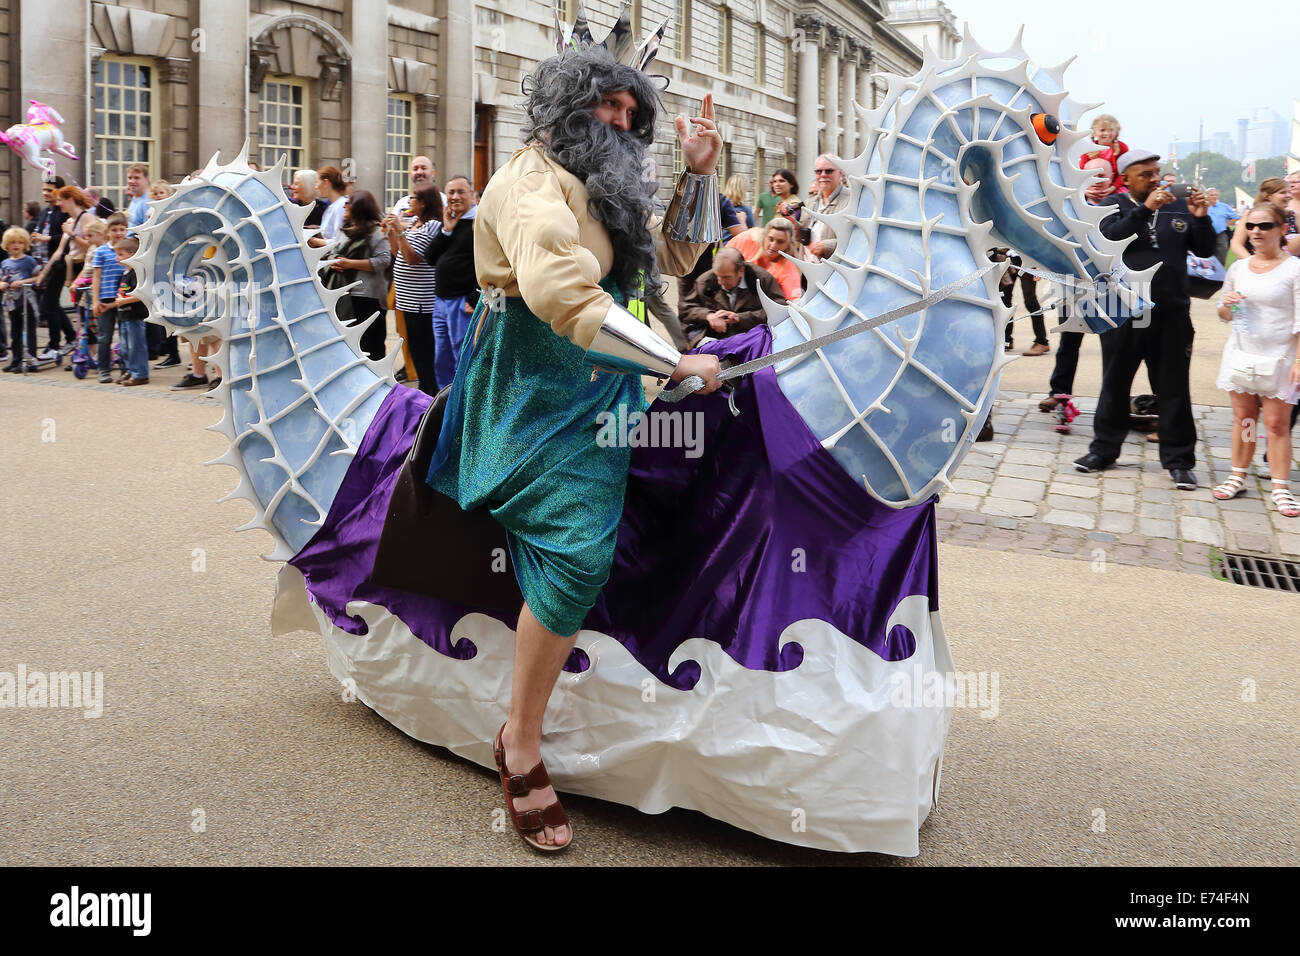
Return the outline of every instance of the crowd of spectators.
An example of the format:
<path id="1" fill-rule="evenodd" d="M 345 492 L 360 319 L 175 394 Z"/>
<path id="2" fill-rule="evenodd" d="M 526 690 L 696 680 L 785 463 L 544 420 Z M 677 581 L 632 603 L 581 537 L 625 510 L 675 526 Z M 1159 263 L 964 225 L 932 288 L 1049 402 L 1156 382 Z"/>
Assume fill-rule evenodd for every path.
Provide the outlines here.
<path id="1" fill-rule="evenodd" d="M 1231 392 L 1236 421 L 1233 478 L 1213 490 L 1220 499 L 1237 495 L 1254 418 L 1268 436 L 1277 507 L 1285 514 L 1300 513 L 1286 485 L 1300 365 L 1296 365 L 1300 191 L 1300 173 L 1264 180 L 1249 210 L 1233 209 L 1215 190 L 1178 185 L 1153 152 L 1128 147 L 1116 117 L 1104 113 L 1092 123 L 1092 141 L 1079 157 L 1079 167 L 1094 175 L 1083 192 L 1088 204 L 1111 207 L 1101 232 L 1113 239 L 1132 238 L 1123 258 L 1132 270 L 1163 263 L 1151 292 L 1153 322 L 1140 328 L 1129 324 L 1101 336 L 1103 369 L 1093 448 L 1076 465 L 1083 472 L 1112 466 L 1127 428 L 1131 382 L 1144 360 L 1157 394 L 1159 425 L 1151 435 L 1178 488 L 1196 487 L 1188 374 L 1192 344 L 1184 256 L 1216 257 L 1228 269 L 1218 313 L 1235 328 L 1224 354 L 1220 386 Z M 311 246 L 327 248 L 320 277 L 327 287 L 349 290 L 338 304 L 339 319 L 350 324 L 368 322 L 359 346 L 371 361 L 384 362 L 390 310 L 404 345 L 398 377 L 432 394 L 449 385 L 479 296 L 474 269 L 473 230 L 478 193 L 469 177 L 457 173 L 440 185 L 431 159 L 418 155 L 410 166 L 410 189 L 388 212 L 333 165 L 295 170 L 285 190 L 295 204 L 309 208 L 303 225 Z M 25 228 L 5 230 L 1 286 L 8 322 L 0 322 L 0 354 L 9 360 L 6 371 L 34 370 L 69 351 L 78 338 L 97 349 L 100 382 L 113 381 L 113 332 L 118 329 L 123 384 L 148 383 L 148 360 L 163 368 L 181 364 L 175 339 L 151 323 L 145 333 L 135 323 L 143 312 L 124 262 L 136 245 L 132 233 L 149 215 L 148 201 L 168 197 L 173 188 L 139 164 L 127 169 L 126 207 L 115 213 L 96 192 L 51 178 L 38 202 L 27 203 Z M 681 350 L 751 330 L 808 288 L 798 261 L 816 262 L 836 255 L 836 234 L 825 218 L 847 210 L 851 189 L 834 158 L 823 154 L 815 159 L 805 193 L 794 170 L 778 168 L 751 202 L 748 180 L 733 174 L 719 192 L 723 239 L 703 253 L 691 273 L 678 279 L 676 308 L 652 287 L 632 307 L 657 318 Z M 1046 314 L 1068 319 L 1068 295 L 1042 304 L 1039 282 L 1014 248 L 990 249 L 994 261 L 1010 260 L 1001 288 L 1003 303 L 1012 310 L 1016 286 L 1034 331 L 1027 357 L 1052 353 Z M 1056 335 L 1056 358 L 1040 410 L 1061 416 L 1073 396 L 1082 332 Z M 220 343 L 209 337 L 191 349 L 189 370 L 174 388 L 216 387 L 222 372 L 210 366 Z M 44 350 L 34 342 L 38 323 L 49 331 Z M 71 293 L 75 323 L 62 306 L 66 289 Z M 1007 322 L 1004 345 L 1013 351 L 1013 321 Z M 986 421 L 980 439 L 993 435 Z"/>

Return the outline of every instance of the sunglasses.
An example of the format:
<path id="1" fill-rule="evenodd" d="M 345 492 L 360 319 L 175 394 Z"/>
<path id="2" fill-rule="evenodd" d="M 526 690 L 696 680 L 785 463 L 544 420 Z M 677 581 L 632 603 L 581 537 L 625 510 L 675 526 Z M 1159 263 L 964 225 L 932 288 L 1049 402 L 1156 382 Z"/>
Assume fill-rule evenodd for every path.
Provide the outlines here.
<path id="1" fill-rule="evenodd" d="M 1269 231 L 1275 228 L 1277 224 L 1274 222 L 1249 222 L 1245 224 L 1245 229 L 1248 231 L 1252 230 Z"/>
<path id="2" fill-rule="evenodd" d="M 837 171 L 834 169 L 814 169 L 814 173 L 818 175 L 830 175 Z"/>

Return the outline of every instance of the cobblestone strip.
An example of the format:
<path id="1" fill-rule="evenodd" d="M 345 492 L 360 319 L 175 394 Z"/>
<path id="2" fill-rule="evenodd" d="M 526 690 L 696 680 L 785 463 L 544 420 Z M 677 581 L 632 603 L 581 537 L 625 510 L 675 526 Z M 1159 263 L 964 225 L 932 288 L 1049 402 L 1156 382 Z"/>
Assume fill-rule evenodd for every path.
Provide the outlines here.
<path id="1" fill-rule="evenodd" d="M 1226 503 L 1214 499 L 1210 490 L 1230 474 L 1231 409 L 1217 406 L 1194 406 L 1198 435 L 1196 474 L 1201 486 L 1193 492 L 1177 491 L 1159 460 L 1158 446 L 1139 433 L 1130 433 L 1116 466 L 1099 474 L 1078 473 L 1072 462 L 1089 450 L 1096 399 L 1076 399 L 1081 411 L 1069 434 L 1056 433 L 1052 416 L 1036 409 L 1042 395 L 1003 391 L 993 412 L 994 441 L 976 444 L 954 476 L 952 489 L 940 498 L 939 529 L 953 542 L 1124 563 L 1210 573 L 1209 554 L 1212 547 L 1271 556 L 1300 557 L 1300 519 L 1283 518 L 1271 503 L 1268 470 L 1260 451 L 1244 495 Z"/>

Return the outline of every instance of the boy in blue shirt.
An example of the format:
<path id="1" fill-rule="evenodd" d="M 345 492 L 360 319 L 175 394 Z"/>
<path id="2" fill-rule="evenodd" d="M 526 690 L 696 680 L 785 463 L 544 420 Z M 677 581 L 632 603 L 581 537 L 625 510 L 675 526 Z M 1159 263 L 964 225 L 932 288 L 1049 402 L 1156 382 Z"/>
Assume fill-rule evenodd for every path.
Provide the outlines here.
<path id="1" fill-rule="evenodd" d="M 38 371 L 35 355 L 36 326 L 39 307 L 35 294 L 35 277 L 38 271 L 36 260 L 30 255 L 31 241 L 27 230 L 12 226 L 0 235 L 0 243 L 8 257 L 0 263 L 0 289 L 4 312 L 8 314 L 13 349 L 11 363 L 4 368 L 5 372 Z M 0 346 L 4 343 L 0 332 Z"/>
<path id="2" fill-rule="evenodd" d="M 105 383 L 111 382 L 111 347 L 116 319 L 114 304 L 117 298 L 119 282 L 125 271 L 114 252 L 114 244 L 127 236 L 127 219 L 122 213 L 115 213 L 106 218 L 107 241 L 96 246 L 87 263 L 93 270 L 91 294 L 92 313 L 97 319 L 99 382 Z"/>

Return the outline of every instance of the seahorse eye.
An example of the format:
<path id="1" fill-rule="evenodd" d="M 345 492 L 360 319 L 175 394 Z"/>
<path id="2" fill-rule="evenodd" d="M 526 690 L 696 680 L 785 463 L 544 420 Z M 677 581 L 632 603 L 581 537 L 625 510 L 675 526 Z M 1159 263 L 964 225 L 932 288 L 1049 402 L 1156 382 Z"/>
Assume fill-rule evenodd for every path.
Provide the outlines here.
<path id="1" fill-rule="evenodd" d="M 1030 115 L 1032 124 L 1041 142 L 1050 145 L 1054 144 L 1060 132 L 1060 124 L 1058 119 L 1051 114 L 1035 113 Z"/>

